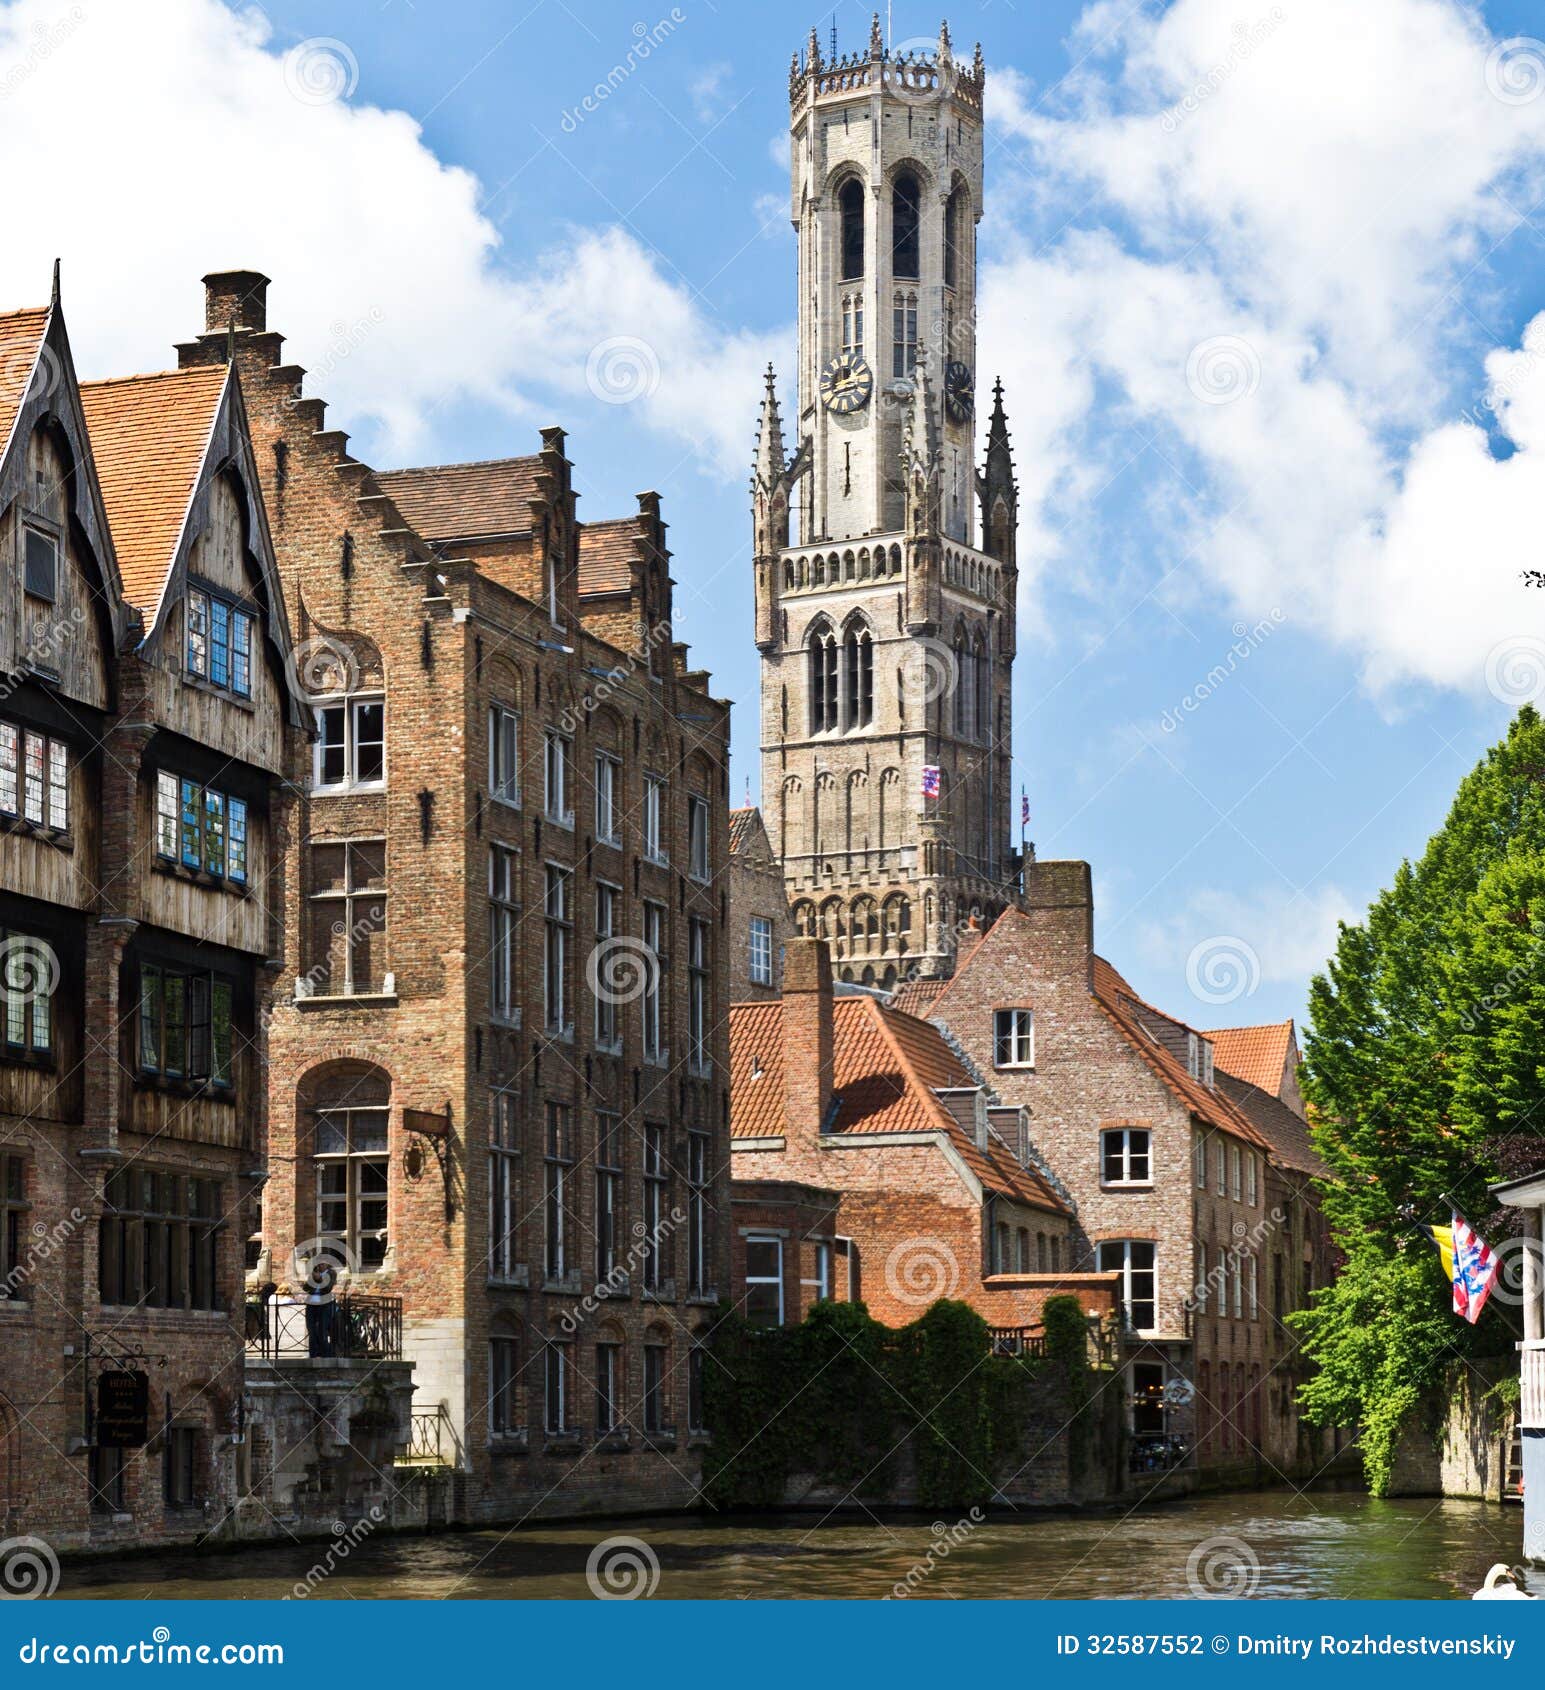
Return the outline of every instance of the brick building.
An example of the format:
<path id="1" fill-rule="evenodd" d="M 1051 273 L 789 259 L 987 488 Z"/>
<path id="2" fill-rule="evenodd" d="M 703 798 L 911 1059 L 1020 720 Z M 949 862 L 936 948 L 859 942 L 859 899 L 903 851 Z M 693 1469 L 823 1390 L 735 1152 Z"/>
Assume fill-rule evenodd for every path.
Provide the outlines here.
<path id="1" fill-rule="evenodd" d="M 1130 1410 L 1137 1457 L 1160 1465 L 1176 1457 L 1175 1442 L 1196 1450 L 1204 1468 L 1256 1478 L 1297 1473 L 1304 1462 L 1288 1363 L 1294 1347 L 1281 1322 L 1325 1269 L 1323 1233 L 1309 1180 L 1316 1169 L 1302 1120 L 1281 1098 L 1225 1077 L 1217 1068 L 1212 1037 L 1147 1004 L 1094 949 L 1090 869 L 1082 862 L 1038 862 L 1027 866 L 1023 902 L 963 946 L 953 980 L 914 983 L 897 996 L 930 1020 L 985 1078 L 995 1099 L 1025 1110 L 1030 1138 L 1070 1198 L 1072 1266 L 1118 1272 L 1123 1286 Z M 1274 1073 L 1279 1090 L 1288 1090 L 1285 1045 L 1279 1039 Z M 1307 1253 L 1308 1272 L 1288 1272 L 1288 1263 Z"/>
<path id="2" fill-rule="evenodd" d="M 747 806 L 731 812 L 729 820 L 729 1001 L 733 1003 L 775 999 L 779 995 L 785 949 L 792 930 L 781 865 L 773 851 L 759 809 Z"/>
<path id="3" fill-rule="evenodd" d="M 886 1324 L 907 1324 L 940 1296 L 964 1299 L 997 1328 L 1035 1325 L 1048 1294 L 1073 1291 L 1096 1316 L 1114 1308 L 1115 1276 L 1074 1272 L 1069 1206 L 1035 1162 L 1018 1105 L 998 1105 L 936 1027 L 889 1007 L 876 993 L 834 993 L 826 942 L 795 938 L 788 948 L 782 1001 L 734 1005 L 731 1014 L 733 1196 L 737 1207 L 737 1293 L 761 1318 L 798 1318 L 819 1295 L 861 1301 Z M 776 1215 L 778 1183 L 799 1187 Z M 786 1287 L 776 1311 L 769 1301 L 774 1283 Z"/>
<path id="4" fill-rule="evenodd" d="M 581 525 L 561 429 L 543 430 L 540 450 L 524 457 L 378 473 L 352 456 L 266 321 L 267 278 L 239 270 L 207 277 L 204 332 L 178 350 L 190 371 L 223 359 L 229 339 L 250 398 L 252 437 L 318 735 L 287 845 L 284 916 L 295 957 L 274 1003 L 270 1079 L 270 1163 L 254 1279 L 279 1281 L 319 1255 L 336 1258 L 352 1290 L 402 1299 L 403 1356 L 414 1364 L 415 1445 L 428 1444 L 458 1474 L 455 1515 L 473 1520 L 687 1503 L 693 1495 L 698 1414 L 694 1344 L 728 1279 L 728 1041 L 724 1018 L 727 711 L 672 637 L 670 556 L 655 494 L 619 520 Z"/>
<path id="5" fill-rule="evenodd" d="M 752 479 L 756 642 L 761 655 L 762 796 L 769 835 L 783 868 L 797 931 L 828 940 L 840 979 L 890 988 L 909 975 L 947 976 L 958 930 L 972 913 L 991 918 L 1018 887 L 1018 855 L 1010 849 L 1011 681 L 1016 645 L 1015 482 L 999 387 L 980 473 L 976 465 L 976 228 L 983 206 L 983 59 L 956 60 L 945 28 L 934 54 L 891 58 L 875 21 L 867 50 L 828 63 L 815 34 L 790 74 L 791 214 L 797 236 L 798 326 L 795 449 L 785 452 L 781 412 L 769 368 Z"/>
<path id="6" fill-rule="evenodd" d="M 217 344 L 201 368 L 78 386 L 57 288 L 50 306 L 0 317 L 0 1030 L 0 1526 L 76 1549 L 199 1539 L 222 1524 L 234 1504 L 241 1441 L 242 1249 L 265 1137 L 266 1008 L 282 954 L 284 776 L 303 739 L 302 715 L 287 683 L 291 643 L 236 371 Z"/>

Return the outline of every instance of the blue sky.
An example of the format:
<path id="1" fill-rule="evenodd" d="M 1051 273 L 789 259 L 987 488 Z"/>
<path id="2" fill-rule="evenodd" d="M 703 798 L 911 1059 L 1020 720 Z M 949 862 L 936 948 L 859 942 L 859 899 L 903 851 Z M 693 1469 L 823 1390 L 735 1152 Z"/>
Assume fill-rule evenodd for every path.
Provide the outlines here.
<path id="1" fill-rule="evenodd" d="M 1023 621 L 1013 747 L 1040 852 L 1094 863 L 1100 945 L 1144 993 L 1200 1026 L 1296 1015 L 1340 915 L 1358 912 L 1441 821 L 1458 780 L 1545 679 L 1545 594 L 1526 588 L 1545 514 L 1545 349 L 1544 294 L 1545 24 L 1522 3 L 1466 8 L 1444 0 L 1176 0 L 1170 6 L 992 0 L 949 12 L 958 51 L 981 39 L 990 71 L 980 375 L 1003 374 L 1022 488 Z M 530 451 L 543 422 L 567 427 L 585 516 L 616 515 L 655 487 L 671 522 L 683 633 L 737 710 L 734 792 L 758 781 L 746 482 L 763 361 L 791 362 L 794 257 L 782 147 L 789 54 L 833 14 L 690 0 L 677 5 L 286 0 L 238 13 L 209 0 L 145 0 L 127 12 L 21 0 L 0 8 L 0 136 L 15 157 L 60 89 L 99 118 L 96 138 L 57 162 L 67 193 L 35 191 L 0 262 L 7 304 L 35 300 L 59 251 L 77 360 L 89 376 L 157 366 L 198 323 L 200 271 L 241 263 L 272 275 L 271 316 L 363 455 L 383 466 Z M 894 6 L 894 41 L 936 36 L 934 12 Z M 840 46 L 865 40 L 869 10 L 836 9 Z M 604 392 L 613 341 L 636 398 Z"/>

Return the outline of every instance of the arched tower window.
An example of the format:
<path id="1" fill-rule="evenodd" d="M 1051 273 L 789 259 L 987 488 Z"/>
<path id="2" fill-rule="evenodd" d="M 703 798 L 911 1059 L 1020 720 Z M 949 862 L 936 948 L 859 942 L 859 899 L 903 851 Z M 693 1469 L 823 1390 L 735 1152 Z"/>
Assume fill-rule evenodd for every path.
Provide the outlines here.
<path id="1" fill-rule="evenodd" d="M 844 662 L 846 693 L 846 725 L 850 728 L 870 726 L 873 718 L 873 644 L 868 628 L 854 627 L 848 631 L 844 643 Z"/>
<path id="2" fill-rule="evenodd" d="M 975 695 L 975 733 L 977 738 L 986 738 L 991 720 L 989 697 L 989 667 L 985 642 L 979 628 L 975 635 L 973 653 L 973 675 Z"/>
<path id="3" fill-rule="evenodd" d="M 821 628 L 811 635 L 809 647 L 809 685 L 811 730 L 815 732 L 834 730 L 838 725 L 838 648 L 835 636 L 829 628 Z"/>
<path id="4" fill-rule="evenodd" d="M 865 255 L 864 188 L 856 178 L 851 178 L 839 189 L 838 200 L 841 228 L 840 252 L 841 258 L 841 280 L 848 280 L 863 277 Z"/>
<path id="5" fill-rule="evenodd" d="M 892 199 L 892 266 L 895 277 L 914 279 L 920 276 L 920 190 L 917 178 L 908 171 L 896 177 Z"/>

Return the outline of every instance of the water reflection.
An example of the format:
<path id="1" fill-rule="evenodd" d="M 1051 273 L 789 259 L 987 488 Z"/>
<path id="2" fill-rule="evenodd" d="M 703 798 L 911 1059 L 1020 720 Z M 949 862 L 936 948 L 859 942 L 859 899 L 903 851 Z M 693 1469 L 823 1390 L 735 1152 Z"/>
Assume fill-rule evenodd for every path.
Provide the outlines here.
<path id="1" fill-rule="evenodd" d="M 878 1598 L 908 1584 L 916 1598 L 1096 1598 L 1189 1596 L 1194 1579 L 1223 1570 L 1227 1592 L 1266 1598 L 1468 1598 L 1493 1563 L 1521 1559 L 1522 1511 L 1515 1507 L 1431 1499 L 1376 1501 L 1356 1492 L 1280 1492 L 1209 1498 L 1122 1515 L 1039 1516 L 989 1515 L 983 1522 L 905 1519 L 819 1525 L 812 1519 L 777 1517 L 633 1520 L 406 1538 L 374 1537 L 355 1544 L 313 1588 L 312 1598 L 589 1598 L 586 1563 L 597 1542 L 618 1533 L 643 1539 L 659 1560 L 659 1598 Z M 326 1543 L 190 1553 L 65 1568 L 60 1597 L 282 1598 L 328 1557 Z M 1531 1589 L 1545 1595 L 1545 1580 L 1535 1573 Z"/>

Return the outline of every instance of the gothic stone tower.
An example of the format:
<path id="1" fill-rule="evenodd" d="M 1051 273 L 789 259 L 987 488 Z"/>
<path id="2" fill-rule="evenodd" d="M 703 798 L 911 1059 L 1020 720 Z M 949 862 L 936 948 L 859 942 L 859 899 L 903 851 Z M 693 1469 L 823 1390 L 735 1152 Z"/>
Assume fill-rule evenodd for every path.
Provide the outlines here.
<path id="1" fill-rule="evenodd" d="M 798 238 L 797 428 L 793 453 L 786 453 L 773 373 L 769 368 L 752 480 L 757 644 L 762 654 L 763 804 L 798 929 L 829 939 L 840 978 L 881 985 L 951 973 L 957 932 L 974 916 L 990 919 L 1017 893 L 1019 862 L 1010 849 L 1011 668 L 1015 650 L 1015 485 L 999 388 L 981 470 L 976 470 L 976 225 L 983 204 L 982 57 L 957 62 L 945 27 L 934 54 L 892 57 L 875 20 L 867 52 L 824 61 L 816 34 L 790 71 L 792 215 Z M 925 767 L 939 770 L 938 796 L 925 795 Z"/>

